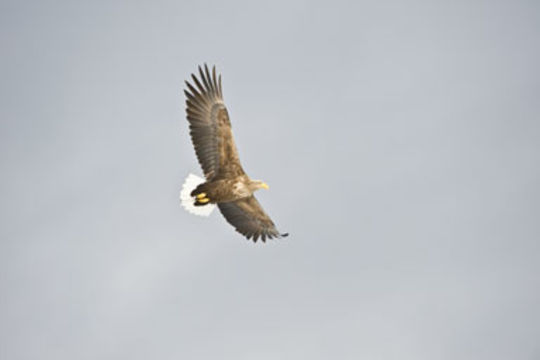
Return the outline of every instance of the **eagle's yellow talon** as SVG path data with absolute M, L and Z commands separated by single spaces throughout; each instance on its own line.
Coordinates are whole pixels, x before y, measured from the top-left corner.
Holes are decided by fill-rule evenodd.
M 201 193 L 197 195 L 196 196 L 197 199 L 201 199 L 205 198 L 207 194 L 203 192 L 204 193 Z
M 208 198 L 199 198 L 198 201 L 200 203 L 207 203 L 211 200 Z

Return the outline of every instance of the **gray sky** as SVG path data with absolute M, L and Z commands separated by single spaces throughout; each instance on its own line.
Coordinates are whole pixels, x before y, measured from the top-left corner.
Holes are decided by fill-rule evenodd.
M 327 2 L 153 1 L 143 2 L 1 1 L 0 8 L 1 47 L 0 116 L 1 197 L 0 252 L 0 357 L 4 359 L 455 359 L 540 359 L 540 219 L 540 100 L 540 7 L 537 1 L 337 1 Z M 267 181 L 272 189 L 257 196 L 288 239 L 257 245 L 242 239 L 217 212 L 207 219 L 192 216 L 179 207 L 178 191 L 188 172 L 200 173 L 189 138 L 184 114 L 183 81 L 201 63 L 218 64 L 241 158 L 250 176 Z

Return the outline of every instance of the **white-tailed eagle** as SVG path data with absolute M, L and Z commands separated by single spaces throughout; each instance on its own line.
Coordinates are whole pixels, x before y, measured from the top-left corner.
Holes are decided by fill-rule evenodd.
M 189 212 L 199 215 L 209 215 L 216 204 L 226 220 L 240 233 L 256 242 L 260 238 L 263 242 L 267 239 L 284 237 L 289 234 L 281 234 L 276 228 L 273 222 L 263 209 L 253 194 L 258 189 L 268 189 L 268 185 L 260 180 L 253 180 L 249 178 L 242 168 L 231 130 L 231 125 L 226 107 L 224 103 L 221 82 L 221 75 L 216 76 L 216 71 L 214 66 L 211 73 L 205 64 L 204 71 L 199 65 L 199 78 L 192 73 L 193 84 L 187 81 L 185 90 L 187 119 L 189 123 L 190 133 L 197 157 L 204 173 L 205 180 L 190 173 L 184 184 L 181 193 L 181 203 Z

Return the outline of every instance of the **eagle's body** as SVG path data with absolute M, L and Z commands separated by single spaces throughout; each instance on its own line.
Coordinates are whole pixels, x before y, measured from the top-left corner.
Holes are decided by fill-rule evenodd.
M 228 222 L 249 239 L 256 241 L 259 237 L 263 240 L 285 236 L 288 234 L 280 234 L 272 221 L 264 211 L 253 195 L 256 190 L 268 187 L 264 182 L 250 179 L 242 168 L 232 134 L 231 125 L 226 107 L 223 101 L 221 81 L 221 76 L 217 77 L 214 66 L 211 76 L 207 66 L 203 69 L 199 67 L 200 80 L 192 73 L 192 78 L 195 86 L 186 81 L 187 88 L 184 92 L 187 98 L 186 103 L 187 118 L 190 125 L 190 133 L 197 157 L 205 175 L 205 181 L 198 181 L 196 176 L 187 179 L 181 197 L 183 204 L 190 212 L 208 215 L 210 211 L 197 212 L 197 208 L 206 208 L 216 204 Z
M 201 206 L 208 202 L 201 203 L 197 198 L 201 193 L 206 195 L 200 198 L 208 198 L 210 203 L 214 203 L 231 202 L 252 196 L 255 191 L 259 189 L 257 181 L 250 180 L 246 174 L 232 178 L 218 179 L 209 181 L 202 184 L 192 191 L 191 195 L 196 198 L 195 206 Z

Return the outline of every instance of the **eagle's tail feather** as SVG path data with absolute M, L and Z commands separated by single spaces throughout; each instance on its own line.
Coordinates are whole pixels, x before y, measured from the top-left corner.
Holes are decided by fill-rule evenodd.
M 180 194 L 180 200 L 183 207 L 189 212 L 196 215 L 203 216 L 209 216 L 215 208 L 215 204 L 209 203 L 203 206 L 195 206 L 195 197 L 191 197 L 191 192 L 199 185 L 205 182 L 205 179 L 193 174 L 189 174 L 186 179 L 182 187 Z

